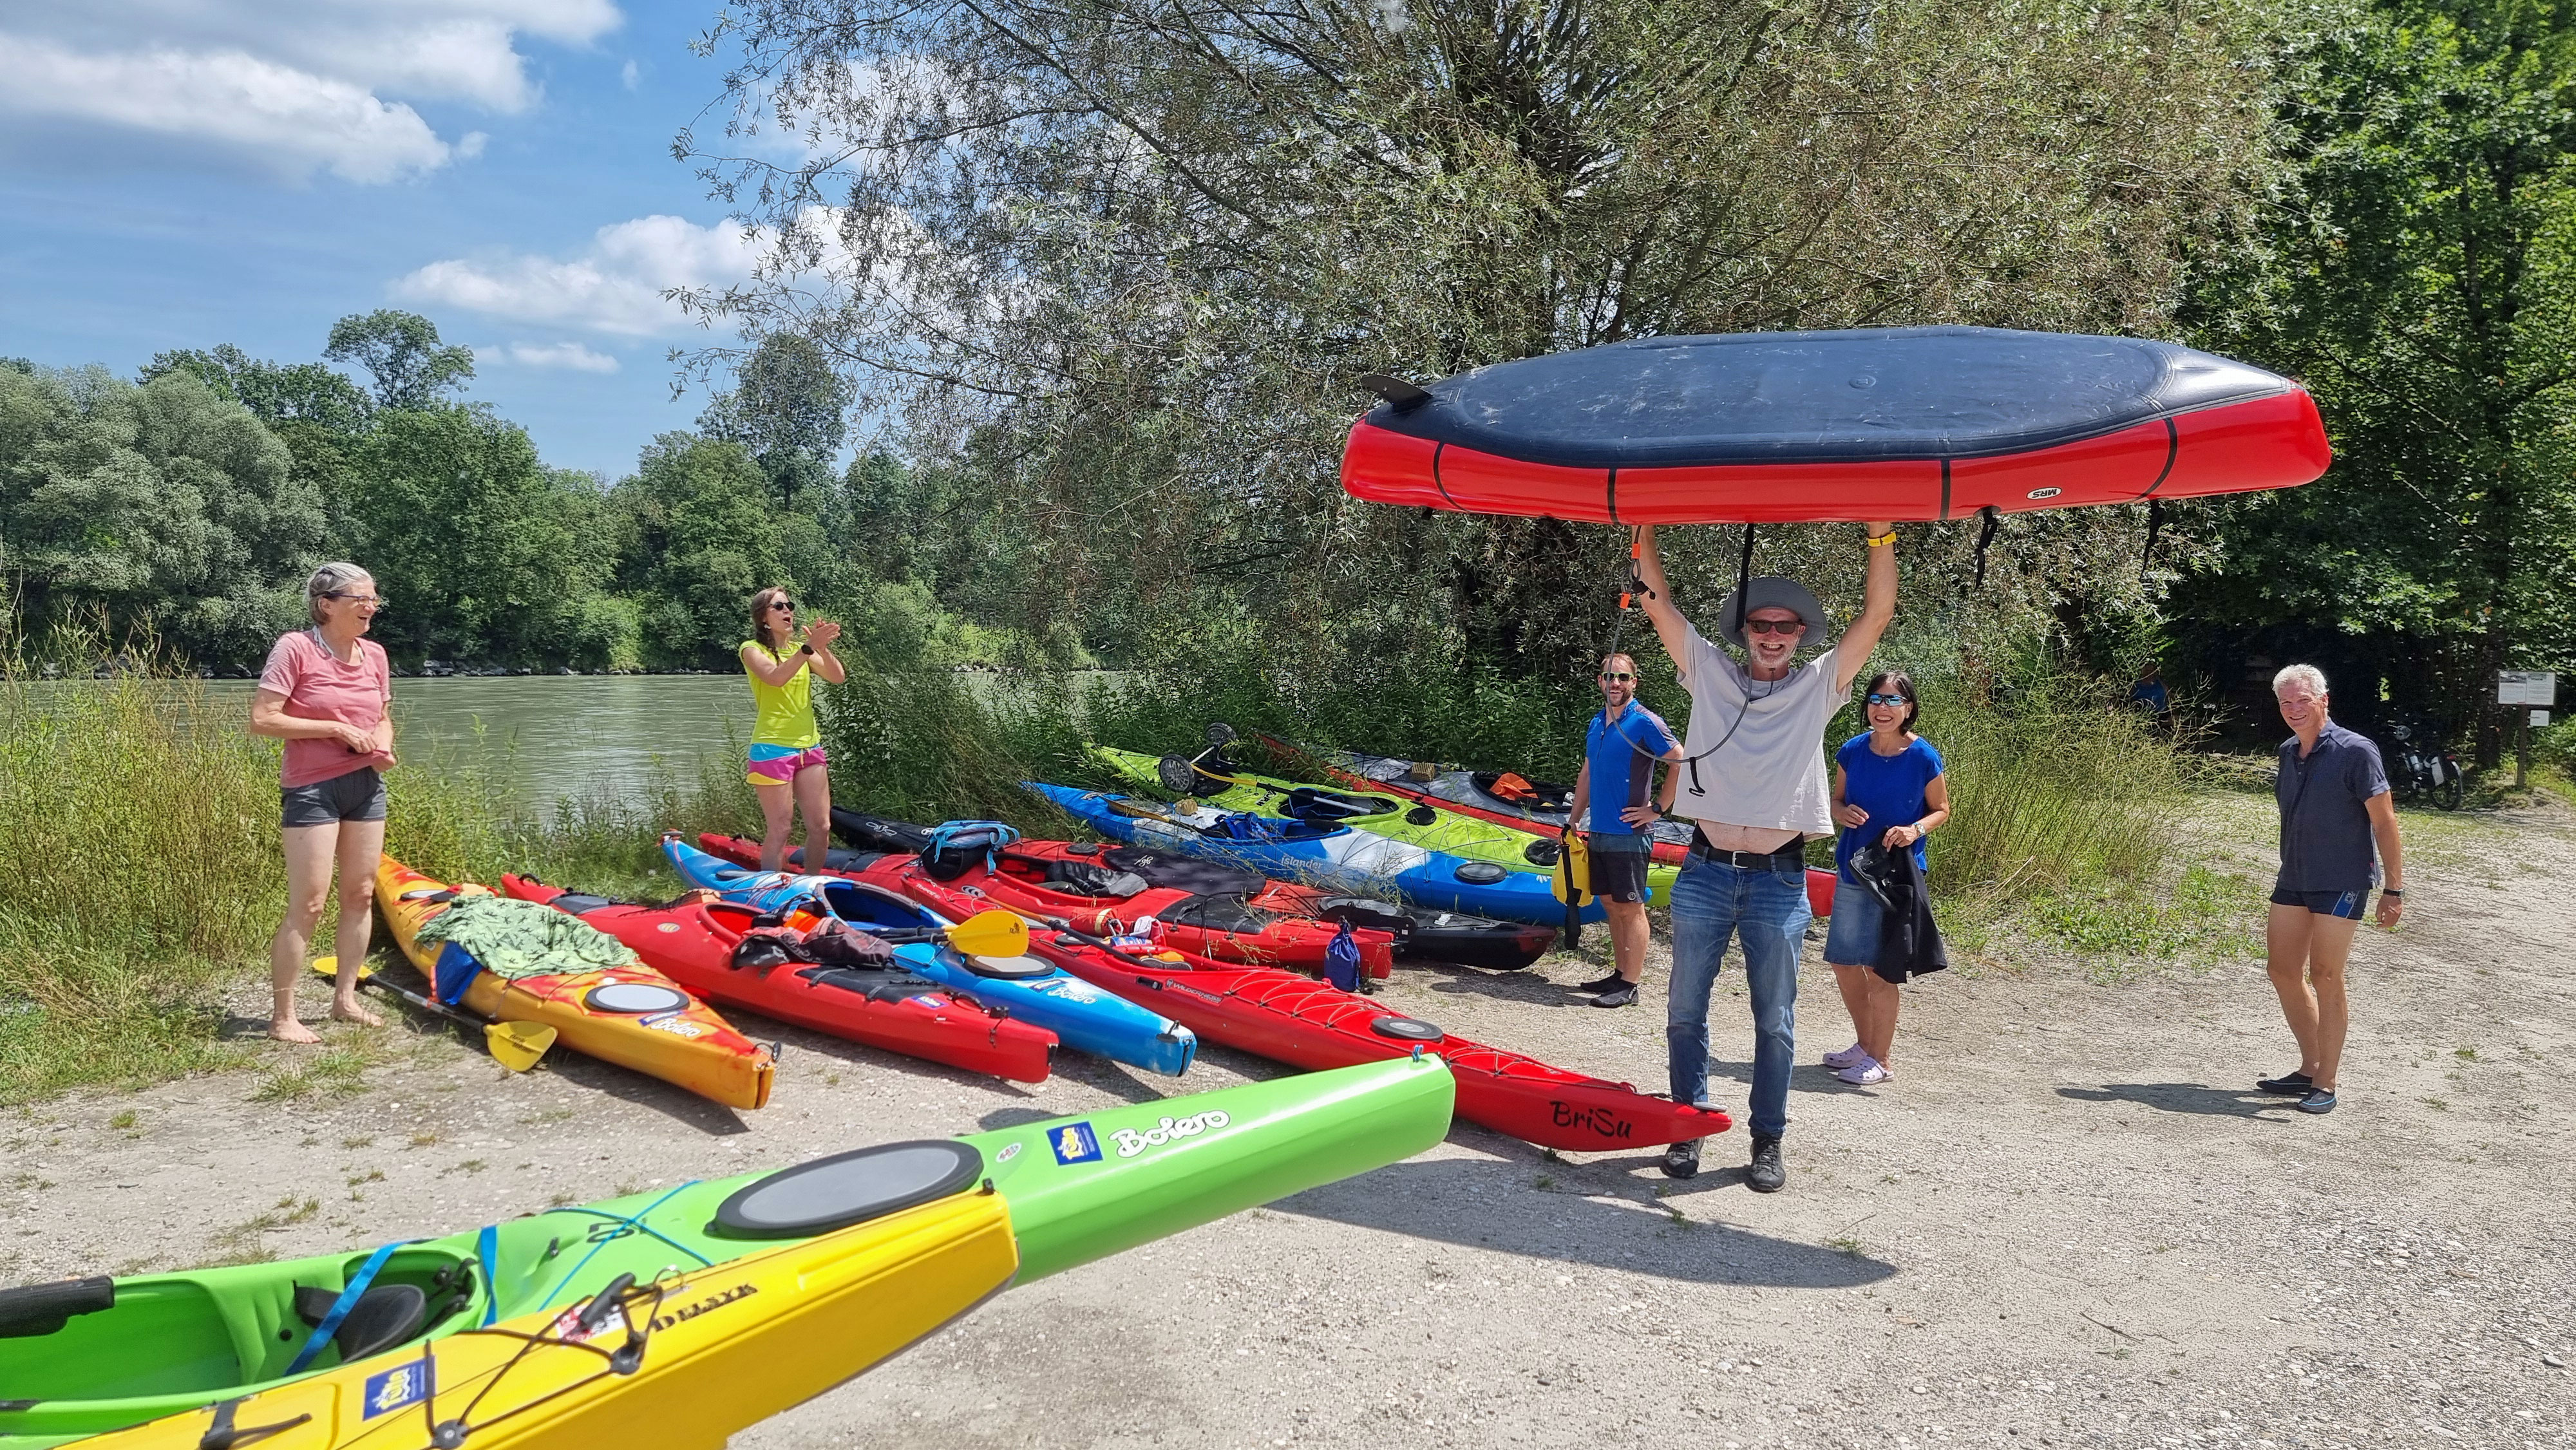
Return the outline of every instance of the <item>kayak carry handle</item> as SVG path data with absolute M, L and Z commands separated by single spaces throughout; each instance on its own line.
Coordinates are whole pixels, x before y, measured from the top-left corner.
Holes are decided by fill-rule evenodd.
M 621 1273 L 599 1292 L 576 1316 L 576 1326 L 585 1334 L 597 1332 L 606 1322 L 611 1312 L 617 1309 L 621 1296 L 635 1284 L 635 1276 L 631 1273 Z

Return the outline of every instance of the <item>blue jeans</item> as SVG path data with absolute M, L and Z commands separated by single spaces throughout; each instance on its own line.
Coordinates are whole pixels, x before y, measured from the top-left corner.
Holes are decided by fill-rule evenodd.
M 1785 1132 L 1787 1095 L 1794 1058 L 1794 1008 L 1799 962 L 1811 916 L 1803 864 L 1792 857 L 1780 868 L 1749 869 L 1691 858 L 1669 894 L 1673 919 L 1673 972 L 1669 995 L 1668 1038 L 1671 1093 L 1675 1101 L 1706 1105 L 1709 1052 L 1707 1017 L 1711 995 L 1730 937 L 1741 939 L 1756 1035 L 1748 1124 L 1755 1135 L 1777 1136 Z

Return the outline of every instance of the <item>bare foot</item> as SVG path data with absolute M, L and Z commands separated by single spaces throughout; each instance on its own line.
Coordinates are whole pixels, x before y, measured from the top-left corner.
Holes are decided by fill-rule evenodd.
M 335 1002 L 330 1014 L 333 1019 L 355 1023 L 367 1027 L 380 1027 L 384 1025 L 381 1018 L 355 1003 Z
M 319 1036 L 293 1018 L 273 1020 L 268 1034 L 273 1040 L 296 1044 L 318 1044 L 321 1040 Z

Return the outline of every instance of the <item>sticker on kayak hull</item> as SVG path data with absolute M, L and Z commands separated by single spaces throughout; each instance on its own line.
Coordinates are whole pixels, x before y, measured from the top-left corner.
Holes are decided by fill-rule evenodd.
M 1222 1110 L 1209 1110 L 1202 1113 L 1179 1119 L 1164 1116 L 1157 1127 L 1140 1132 L 1126 1129 L 1115 1130 L 1112 1135 L 1122 1159 L 1134 1156 L 1146 1150 L 1211 1130 L 1226 1128 L 1230 1123 L 1230 1116 Z
M 1100 1161 L 1103 1155 L 1098 1139 L 1088 1122 L 1079 1122 L 1051 1131 L 1050 1140 L 1055 1159 L 1061 1165 Z
M 430 1396 L 434 1382 L 434 1361 L 425 1358 L 412 1361 L 369 1377 L 364 1381 L 362 1397 L 363 1418 L 369 1419 L 424 1401 Z
M 1022 1147 L 1021 1143 L 1013 1142 L 1002 1147 L 996 1155 L 996 1163 L 1007 1163 L 1013 1160 L 1020 1154 Z

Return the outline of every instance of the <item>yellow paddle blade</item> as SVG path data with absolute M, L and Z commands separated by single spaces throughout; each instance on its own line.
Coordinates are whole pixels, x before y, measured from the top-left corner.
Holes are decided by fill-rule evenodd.
M 309 969 L 316 975 L 327 980 L 336 980 L 338 963 L 336 955 L 325 955 L 313 960 Z M 361 981 L 367 980 L 373 975 L 371 970 L 362 963 L 358 973 Z
M 551 1026 L 513 1021 L 490 1023 L 484 1030 L 487 1047 L 492 1057 L 507 1069 L 515 1073 L 523 1073 L 532 1069 L 557 1039 L 557 1030 Z
M 1026 954 L 1029 938 L 1027 923 L 1015 913 L 997 909 L 982 912 L 949 929 L 948 940 L 959 952 L 971 956 L 994 957 L 1016 957 Z

